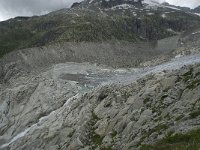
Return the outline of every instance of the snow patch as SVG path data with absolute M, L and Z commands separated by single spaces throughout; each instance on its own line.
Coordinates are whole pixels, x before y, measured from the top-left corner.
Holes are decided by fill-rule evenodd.
M 152 16 L 150 15 L 154 15 L 154 13 L 147 13 L 147 15 Z
M 173 30 L 174 29 L 169 28 L 166 30 L 169 32 L 171 32 L 175 34 L 178 33 Z
M 137 14 L 136 12 L 135 12 L 133 12 L 133 16 L 135 16 L 136 18 Z
M 160 3 L 156 1 L 152 0 L 144 0 L 144 3 L 149 5 L 150 6 L 156 6 L 160 5 Z
M 133 5 L 125 4 L 120 4 L 122 5 L 118 5 L 111 8 L 109 8 L 113 10 L 118 9 L 126 9 L 133 8 Z
M 192 33 L 192 35 L 199 34 L 200 34 L 200 31 L 199 31 Z
M 179 58 L 184 57 L 180 54 L 179 54 L 175 56 L 175 58 Z
M 162 4 L 157 1 L 153 0 L 144 0 L 144 4 L 147 4 L 146 8 L 149 9 L 147 8 L 153 9 L 157 9 L 159 7 L 165 8 L 169 8 L 175 10 L 179 10 L 179 11 L 181 10 L 177 8 L 172 6 L 167 6 Z
M 166 14 L 162 14 L 161 16 L 162 18 L 166 18 L 167 17 Z
M 146 8 L 149 9 L 157 9 L 160 5 L 161 4 L 156 1 L 152 0 L 144 0 L 144 4 L 147 4 Z
M 95 0 L 90 0 L 89 4 L 90 4 Z
M 164 6 L 164 7 L 176 10 L 180 10 L 179 11 L 181 10 L 175 7 L 169 6 Z
M 196 15 L 200 16 L 200 13 L 193 13 Z

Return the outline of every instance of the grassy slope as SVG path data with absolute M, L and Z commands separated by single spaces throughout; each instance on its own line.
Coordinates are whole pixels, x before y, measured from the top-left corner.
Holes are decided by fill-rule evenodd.
M 181 134 L 169 135 L 164 139 L 160 141 L 153 145 L 143 145 L 141 149 L 142 150 L 199 150 L 200 148 L 200 129 L 196 129 L 198 130 L 193 130 L 185 134 Z

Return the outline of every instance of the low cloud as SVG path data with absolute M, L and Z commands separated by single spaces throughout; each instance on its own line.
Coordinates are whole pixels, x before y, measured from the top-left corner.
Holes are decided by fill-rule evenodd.
M 4 20 L 12 17 L 19 16 L 26 16 L 39 15 L 43 14 L 56 10 L 63 8 L 67 8 L 71 6 L 73 2 L 77 1 L 81 1 L 79 0 L 0 0 L 0 20 Z
M 200 5 L 200 1 L 198 0 L 165 0 L 168 2 L 175 5 L 188 7 L 193 8 L 194 8 Z

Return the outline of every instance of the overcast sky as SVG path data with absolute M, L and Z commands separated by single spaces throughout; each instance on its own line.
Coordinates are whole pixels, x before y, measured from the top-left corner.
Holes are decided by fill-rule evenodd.
M 63 8 L 65 8 L 71 6 L 73 2 L 82 1 L 80 0 L 0 0 L 0 21 L 4 20 L 17 16 L 26 16 L 39 15 L 47 13 L 51 11 L 56 10 Z M 200 5 L 200 0 L 156 0 L 161 2 L 166 1 L 172 4 L 177 5 L 190 7 L 192 8 L 197 6 Z

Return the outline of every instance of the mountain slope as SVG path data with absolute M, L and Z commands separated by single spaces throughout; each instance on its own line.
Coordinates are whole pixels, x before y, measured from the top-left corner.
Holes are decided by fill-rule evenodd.
M 103 7 L 95 4 L 102 2 L 99 0 L 97 1 L 86 1 L 82 2 L 80 7 L 77 6 L 69 9 L 65 9 L 42 16 L 38 17 L 19 17 L 0 23 L 0 57 L 7 53 L 14 50 L 31 47 L 41 46 L 58 43 L 69 42 L 98 42 L 114 40 L 123 40 L 132 42 L 154 40 L 160 39 L 178 34 L 180 32 L 199 27 L 200 21 L 200 17 L 196 15 L 179 10 L 170 7 L 152 6 L 152 4 L 147 4 L 140 6 L 136 3 L 126 3 L 122 0 L 118 3 L 113 5 L 113 7 Z

